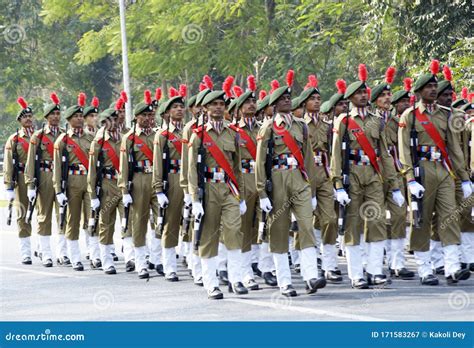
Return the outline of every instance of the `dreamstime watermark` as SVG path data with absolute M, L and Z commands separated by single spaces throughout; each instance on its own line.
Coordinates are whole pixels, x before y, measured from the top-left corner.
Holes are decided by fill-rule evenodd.
M 181 34 L 183 41 L 188 44 L 195 44 L 201 42 L 203 38 L 203 31 L 202 27 L 196 24 L 191 23 L 183 27 Z
M 44 333 L 34 334 L 30 333 L 26 333 L 18 334 L 10 332 L 5 335 L 5 340 L 8 341 L 85 341 L 85 334 L 53 334 L 50 329 L 45 329 Z
M 371 201 L 366 201 L 360 206 L 359 210 L 359 214 L 361 217 L 367 221 L 373 221 L 381 218 L 382 214 L 382 209 L 380 205 L 375 202 Z
M 115 298 L 113 294 L 109 291 L 105 290 L 100 290 L 94 294 L 93 301 L 94 306 L 99 310 L 103 311 L 107 310 L 113 306 L 115 302 Z
M 455 310 L 461 310 L 465 309 L 469 306 L 471 302 L 469 294 L 465 291 L 461 290 L 455 290 L 450 293 L 448 297 L 448 303 L 450 307 L 451 308 Z
M 271 303 L 276 307 L 290 307 L 292 304 L 292 297 L 288 297 L 283 295 L 278 291 L 279 292 L 274 292 L 271 296 Z
M 2 34 L 6 42 L 13 45 L 18 43 L 22 41 L 26 36 L 26 32 L 23 26 L 17 24 L 13 24 L 8 26 L 4 27 Z

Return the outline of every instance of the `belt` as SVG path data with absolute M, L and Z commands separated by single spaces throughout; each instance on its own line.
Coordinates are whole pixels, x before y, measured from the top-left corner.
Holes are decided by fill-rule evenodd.
M 68 168 L 68 174 L 71 175 L 87 175 L 87 168 L 85 168 L 85 166 L 81 164 L 70 164 Z
M 105 168 L 103 168 L 102 173 L 104 177 L 104 178 L 108 179 L 115 180 L 118 178 L 118 174 L 114 167 L 107 167 Z
M 134 172 L 138 173 L 151 174 L 153 170 L 151 161 L 149 160 L 144 160 L 140 161 L 137 161 L 135 166 L 134 168 Z
M 18 164 L 18 173 L 24 173 L 25 169 L 25 164 L 20 162 Z
M 176 160 L 171 159 L 170 162 L 169 173 L 172 174 L 176 173 L 180 173 L 181 161 L 180 159 L 174 159 Z
M 41 160 L 39 165 L 40 171 L 49 172 L 51 172 L 53 169 L 53 161 Z
M 313 151 L 313 155 L 316 166 L 323 166 L 324 164 L 323 160 L 323 156 L 325 156 L 325 153 L 323 151 L 317 150 L 315 151 Z
M 211 182 L 216 183 L 225 182 L 227 178 L 227 176 L 223 168 L 219 167 L 205 167 L 204 177 L 206 182 Z
M 441 152 L 437 146 L 427 146 L 421 145 L 423 146 L 418 146 L 418 156 L 421 161 L 425 161 L 442 162 L 442 157 Z
M 371 165 L 370 159 L 368 155 L 367 156 L 363 150 L 350 150 L 349 159 L 349 163 L 355 165 L 360 165 L 364 166 Z M 377 156 L 379 156 L 379 154 L 378 150 L 375 150 Z
M 254 173 L 255 171 L 255 161 L 252 159 L 242 159 L 241 161 L 242 173 Z
M 295 157 L 291 154 L 282 154 L 273 158 L 273 169 L 297 169 L 298 167 L 298 163 Z

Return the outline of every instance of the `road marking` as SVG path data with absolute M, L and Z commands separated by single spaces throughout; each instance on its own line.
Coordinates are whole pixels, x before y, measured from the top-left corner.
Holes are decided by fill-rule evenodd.
M 78 279 L 85 278 L 85 276 L 80 276 L 64 274 L 60 274 L 56 273 L 48 272 L 33 270 L 29 270 L 21 268 L 12 267 L 0 266 L 0 270 L 12 271 L 19 272 L 34 274 L 40 275 L 44 276 L 44 275 L 48 276 L 59 277 L 78 278 Z
M 330 311 L 312 308 L 296 306 L 292 304 L 290 305 L 283 305 L 275 303 L 255 300 L 231 299 L 226 299 L 226 301 L 252 305 L 257 306 L 271 308 L 281 310 L 286 310 L 300 313 L 334 317 L 342 319 L 346 319 L 360 321 L 386 321 L 386 320 L 374 317 L 369 316 Z

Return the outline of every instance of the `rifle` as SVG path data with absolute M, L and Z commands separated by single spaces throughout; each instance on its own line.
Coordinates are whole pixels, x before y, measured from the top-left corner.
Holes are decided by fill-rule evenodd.
M 265 185 L 265 191 L 271 202 L 272 200 L 273 185 L 272 178 L 272 173 L 274 150 L 274 144 L 275 146 L 274 138 L 273 123 L 274 117 L 273 115 L 270 133 L 270 137 L 268 141 L 266 152 L 265 165 L 265 174 L 266 178 Z M 266 239 L 267 231 L 267 213 L 262 210 L 261 213 L 261 221 L 259 222 L 258 235 L 258 241 L 262 242 Z
M 411 154 L 413 166 L 415 180 L 422 186 L 422 169 L 419 162 L 418 153 L 418 139 L 417 132 L 415 128 L 415 123 L 416 117 L 415 115 L 416 101 L 414 102 L 412 115 L 413 117 L 412 126 L 410 132 L 410 140 Z M 411 208 L 414 225 L 415 228 L 420 228 L 422 223 L 422 198 L 418 198 L 411 194 Z
M 61 192 L 66 195 L 67 187 L 68 176 L 69 164 L 69 154 L 67 150 L 68 136 L 68 126 L 66 123 L 65 138 L 65 145 L 63 148 L 61 156 Z M 65 224 L 67 209 L 67 201 L 64 205 L 59 207 L 60 215 L 60 229 L 63 230 Z
M 13 191 L 15 189 L 18 178 L 19 164 L 19 159 L 17 146 L 18 146 L 19 129 L 17 127 L 16 136 L 15 145 L 14 145 L 12 157 L 13 167 L 13 171 L 11 176 L 10 187 L 9 189 Z M 7 225 L 10 226 L 11 224 L 14 199 L 10 200 L 9 201 L 8 206 L 8 210 Z
M 136 164 L 135 153 L 134 151 L 136 127 L 137 122 L 134 120 L 134 125 L 132 134 L 133 134 L 131 145 L 128 154 L 128 174 L 127 183 L 126 187 L 129 194 L 131 195 L 133 191 L 133 182 L 134 172 Z M 128 231 L 128 227 L 130 211 L 130 205 L 126 206 L 128 207 L 124 207 L 124 216 L 122 222 L 122 234 Z
M 105 126 L 102 138 L 96 163 L 96 171 L 95 192 L 96 196 L 101 202 L 102 192 L 103 173 L 104 167 L 104 160 L 103 147 L 105 140 L 106 128 Z M 89 230 L 90 236 L 94 236 L 96 232 L 99 220 L 100 212 L 101 208 L 100 207 L 96 209 L 98 210 L 91 209 L 91 217 L 89 221 Z
M 205 177 L 204 175 L 206 159 L 206 150 L 204 147 L 204 129 L 205 125 L 204 121 L 205 117 L 202 114 L 202 119 L 201 140 L 198 151 L 197 165 L 198 183 L 198 197 L 204 209 L 205 203 Z M 200 217 L 196 216 L 194 226 L 194 250 L 198 252 L 201 237 L 202 233 L 203 221 L 204 216 Z
M 42 126 L 42 130 L 40 134 L 38 144 L 36 148 L 34 168 L 34 183 L 36 194 L 34 200 L 31 202 L 29 202 L 28 213 L 26 219 L 26 223 L 30 224 L 33 216 L 34 210 L 39 192 L 40 172 L 41 172 L 40 167 L 41 162 L 42 158 L 42 150 L 41 145 L 43 141 L 45 124 L 43 122 Z
M 343 187 L 348 194 L 350 185 L 349 176 L 350 171 L 349 167 L 350 145 L 350 141 L 347 123 L 345 130 L 342 140 L 343 162 L 342 177 L 343 175 Z M 346 206 L 339 205 L 338 230 L 338 235 L 344 235 L 346 224 L 347 210 Z M 346 116 L 349 117 L 349 115 Z
M 167 197 L 169 188 L 169 178 L 170 162 L 169 139 L 169 124 L 170 120 L 167 121 L 166 140 L 163 148 L 162 157 L 162 163 L 163 171 L 162 178 L 163 186 L 162 191 Z M 166 208 L 159 207 L 158 223 L 159 227 L 160 235 L 162 235 L 164 227 L 166 212 Z

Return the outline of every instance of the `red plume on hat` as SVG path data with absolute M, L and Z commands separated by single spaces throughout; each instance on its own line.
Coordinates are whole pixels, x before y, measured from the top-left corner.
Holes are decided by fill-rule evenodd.
M 152 102 L 151 94 L 150 90 L 145 90 L 144 93 L 144 102 L 148 105 L 150 105 Z
M 367 69 L 365 64 L 359 64 L 358 69 L 358 77 L 360 81 L 365 82 L 367 81 L 368 75 Z
M 291 68 L 290 70 L 288 70 L 286 77 L 287 86 L 290 87 L 292 87 L 294 80 L 294 72 Z
M 86 103 L 86 97 L 85 93 L 81 92 L 80 94 L 79 92 L 78 99 L 78 104 L 80 107 L 84 107 Z
M 272 80 L 271 83 L 271 87 L 270 94 L 274 92 L 274 91 L 280 87 L 278 80 Z
M 168 92 L 169 98 L 171 98 L 175 97 L 179 95 L 179 93 L 177 89 L 173 87 L 170 87 L 169 91 Z
M 21 109 L 26 109 L 28 106 L 28 104 L 24 98 L 20 96 L 17 100 L 18 104 L 23 108 Z
M 369 87 L 367 87 L 367 92 L 369 100 L 371 96 L 371 88 Z
M 94 96 L 92 99 L 91 104 L 93 107 L 97 109 L 99 106 L 99 101 L 98 97 Z
M 125 102 L 124 101 L 122 97 L 120 97 L 116 102 L 115 106 L 115 110 L 117 110 L 117 111 L 122 109 L 123 107 Z
M 308 76 L 308 82 L 306 86 L 309 88 L 317 88 L 319 82 L 316 76 L 316 75 L 313 74 Z
M 439 72 L 440 63 L 439 60 L 432 60 L 432 62 L 430 64 L 430 70 L 433 75 L 437 75 Z
M 159 101 L 160 99 L 161 101 L 162 94 L 162 90 L 159 86 L 157 89 L 156 87 L 155 94 L 155 100 Z
M 336 87 L 338 92 L 336 93 L 344 95 L 346 91 L 347 87 L 346 81 L 342 79 L 338 79 L 336 82 Z
M 444 65 L 443 68 L 443 72 L 444 78 L 448 81 L 452 82 L 452 73 L 450 68 L 448 67 L 450 66 Z
M 461 98 L 467 100 L 468 96 L 468 88 L 466 87 L 462 87 L 461 94 Z
M 187 86 L 184 84 L 180 84 L 179 87 L 179 96 L 182 96 L 180 97 L 185 98 L 187 95 Z
M 249 75 L 247 78 L 247 86 L 249 91 L 255 92 L 257 87 L 256 84 L 256 80 L 254 75 Z
M 264 90 L 260 90 L 259 95 L 259 100 L 263 100 L 267 95 L 267 92 Z
M 121 91 L 120 96 L 121 94 L 121 98 L 122 98 L 124 103 L 127 103 L 128 101 L 128 97 L 126 92 L 125 91 Z
M 396 72 L 396 68 L 391 66 L 388 68 L 387 69 L 385 75 L 385 80 L 388 85 L 390 85 L 393 83 Z
M 200 92 L 206 89 L 207 88 L 205 83 L 200 83 L 199 86 L 199 90 Z
M 52 94 L 51 92 L 50 98 L 53 103 L 57 105 L 59 105 L 60 101 L 56 93 L 54 91 Z
M 412 87 L 412 82 L 414 81 L 410 78 L 405 78 L 403 81 L 404 85 L 404 89 L 406 92 L 410 92 Z
M 232 96 L 232 86 L 234 82 L 234 77 L 232 76 L 227 76 L 222 85 L 222 88 L 225 93 L 227 98 L 231 98 Z
M 236 98 L 240 97 L 243 93 L 243 89 L 239 86 L 236 85 L 235 87 L 234 85 L 232 89 L 234 94 Z
M 205 75 L 203 78 L 203 82 L 205 83 L 206 87 L 207 88 L 211 90 L 213 89 L 213 82 L 209 75 Z

